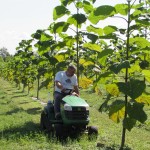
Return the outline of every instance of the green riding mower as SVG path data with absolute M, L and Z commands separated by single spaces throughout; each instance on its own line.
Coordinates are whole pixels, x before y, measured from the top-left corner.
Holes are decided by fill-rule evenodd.
M 81 98 L 73 95 L 66 95 L 62 100 L 60 106 L 60 111 L 61 119 L 57 119 L 55 118 L 54 105 L 52 101 L 48 101 L 48 102 L 41 114 L 40 123 L 41 129 L 44 130 L 49 131 L 47 132 L 53 135 L 56 135 L 57 138 L 65 138 L 70 136 L 73 135 L 79 134 L 84 132 L 88 133 L 89 138 L 90 137 L 99 135 L 98 134 L 98 130 L 97 127 L 93 126 L 88 126 L 90 120 L 89 115 L 89 106 L 84 99 Z

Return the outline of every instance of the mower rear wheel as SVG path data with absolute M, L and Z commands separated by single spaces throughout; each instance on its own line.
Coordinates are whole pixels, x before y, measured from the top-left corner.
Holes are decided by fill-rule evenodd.
M 41 116 L 40 122 L 40 126 L 42 130 L 45 130 L 49 133 L 53 133 L 54 131 L 54 129 L 52 125 L 48 119 L 48 115 L 44 113 L 46 112 L 42 111 Z
M 45 122 L 45 112 L 43 110 L 41 113 L 40 124 L 40 126 L 41 130 L 45 130 L 46 129 Z
M 62 139 L 63 137 L 63 125 L 61 124 L 56 124 L 54 125 L 55 129 L 56 136 L 58 139 Z

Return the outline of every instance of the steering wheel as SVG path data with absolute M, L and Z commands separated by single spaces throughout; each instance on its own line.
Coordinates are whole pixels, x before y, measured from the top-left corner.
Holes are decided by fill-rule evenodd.
M 61 91 L 61 93 L 69 95 L 73 92 L 73 89 L 65 89 L 65 91 Z

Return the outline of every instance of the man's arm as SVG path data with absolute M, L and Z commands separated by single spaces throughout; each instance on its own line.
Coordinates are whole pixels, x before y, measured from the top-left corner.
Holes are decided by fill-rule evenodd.
M 62 86 L 61 82 L 57 81 L 55 81 L 55 85 L 60 89 L 63 90 L 63 84 Z
M 60 81 L 55 81 L 56 86 L 63 92 L 66 90 L 63 86 Z
M 74 90 L 77 95 L 78 97 L 79 95 L 79 90 L 78 86 L 74 86 Z

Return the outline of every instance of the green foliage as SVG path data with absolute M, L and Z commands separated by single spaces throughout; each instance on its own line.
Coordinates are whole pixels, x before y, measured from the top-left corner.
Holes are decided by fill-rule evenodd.
M 126 83 L 122 82 L 118 82 L 117 84 L 119 89 L 119 91 L 123 92 L 124 94 L 129 96 L 133 99 L 135 99 L 141 95 L 145 89 L 146 87 L 145 82 L 143 81 L 138 80 L 134 79 L 130 79 L 130 81 Z
M 59 0 L 61 1 L 61 5 L 62 3 L 65 7 L 66 6 L 70 4 L 76 0 Z
M 107 19 L 106 18 L 114 15 L 115 13 L 115 8 L 111 6 L 107 5 L 103 5 L 105 6 L 100 6 L 96 8 L 97 9 L 90 13 L 90 14 L 88 18 L 93 24 L 96 24 L 101 20 Z
M 114 122 L 119 123 L 121 119 L 122 120 L 124 117 L 125 107 L 123 106 L 125 106 L 123 101 L 116 101 L 113 103 L 112 104 L 110 107 L 109 111 L 109 115 L 110 119 L 112 119 Z
M 143 94 L 137 98 L 136 99 L 137 102 L 140 103 L 145 104 L 143 105 L 148 105 L 149 107 L 150 103 L 150 96 L 145 94 Z
M 53 32 L 56 33 L 66 32 L 69 26 L 69 24 L 65 22 L 57 22 L 59 23 L 55 23 L 53 27 Z
M 80 27 L 81 29 L 81 24 L 85 23 L 86 19 L 86 16 L 83 14 L 76 14 L 72 15 L 72 16 L 68 18 L 67 22 L 70 24 L 73 24 L 76 28 L 78 24 L 79 29 Z
M 131 130 L 136 124 L 136 119 L 132 119 L 134 118 L 126 117 L 128 118 L 125 118 L 123 122 L 123 126 L 128 130 L 131 131 Z
M 142 72 L 144 75 L 146 80 L 150 83 L 150 70 L 142 70 Z
M 143 111 L 144 104 L 135 102 L 133 103 L 129 103 L 127 108 L 127 112 L 129 116 L 130 117 L 134 119 L 139 121 L 139 122 L 143 123 L 147 120 L 147 116 L 144 110 Z
M 112 33 L 116 31 L 117 31 L 117 27 L 115 26 L 108 26 L 104 27 L 103 31 L 104 29 L 104 34 L 107 35 Z
M 110 95 L 115 96 L 119 96 L 119 92 L 120 93 L 118 88 L 116 84 L 107 84 L 106 86 L 106 90 Z
M 130 64 L 129 61 L 125 61 L 121 63 L 120 62 L 112 64 L 112 65 L 108 68 L 116 74 L 117 74 L 122 70 L 120 69 L 126 68 L 130 68 Z
M 100 46 L 96 44 L 88 43 L 84 43 L 83 46 L 85 48 L 89 48 L 87 49 L 94 50 L 100 52 L 101 50 Z
M 144 38 L 140 37 L 136 37 L 134 38 L 130 38 L 130 43 L 131 45 L 135 44 L 140 48 L 150 47 L 150 42 Z
M 93 9 L 93 5 L 89 4 L 91 3 L 87 1 L 83 1 L 83 5 L 84 11 L 88 14 L 92 12 L 94 8 Z
M 62 6 L 56 6 L 53 11 L 53 19 L 56 20 L 61 17 L 67 14 L 69 15 L 70 14 L 70 10 L 69 12 L 68 10 L 65 6 L 61 5 Z
M 98 28 L 91 25 L 89 26 L 87 26 L 87 30 L 88 32 L 92 32 L 99 35 L 100 36 L 104 35 L 103 34 L 103 29 L 102 28 Z
M 118 4 L 116 5 L 115 6 L 116 14 L 120 14 L 124 16 L 126 16 L 128 11 L 128 5 L 126 4 Z

